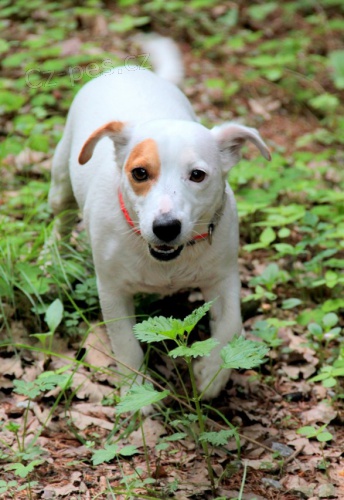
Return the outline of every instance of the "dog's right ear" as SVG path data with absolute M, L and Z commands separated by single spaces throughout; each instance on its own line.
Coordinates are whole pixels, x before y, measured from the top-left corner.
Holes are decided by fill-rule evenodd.
M 82 165 L 88 162 L 91 158 L 93 154 L 94 149 L 99 140 L 104 137 L 108 137 L 112 139 L 116 147 L 125 145 L 128 141 L 127 133 L 125 131 L 125 123 L 118 121 L 114 121 L 106 124 L 100 127 L 93 132 L 86 141 L 83 146 L 79 155 L 78 161 Z

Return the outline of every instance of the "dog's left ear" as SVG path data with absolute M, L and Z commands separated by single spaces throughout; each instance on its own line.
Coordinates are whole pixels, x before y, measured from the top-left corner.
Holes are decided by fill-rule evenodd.
M 93 154 L 94 149 L 98 141 L 104 137 L 108 137 L 112 139 L 116 147 L 120 147 L 128 143 L 128 134 L 125 130 L 125 123 L 118 121 L 114 121 L 106 124 L 100 127 L 93 132 L 86 141 L 83 146 L 79 155 L 78 161 L 82 165 L 88 162 L 91 158 Z
M 247 127 L 236 123 L 227 123 L 222 125 L 214 127 L 211 132 L 217 142 L 221 157 L 224 172 L 227 173 L 233 166 L 237 164 L 241 157 L 241 149 L 246 140 L 252 142 L 259 150 L 266 160 L 271 160 L 271 156 L 268 148 L 260 136 L 258 131 L 256 129 Z

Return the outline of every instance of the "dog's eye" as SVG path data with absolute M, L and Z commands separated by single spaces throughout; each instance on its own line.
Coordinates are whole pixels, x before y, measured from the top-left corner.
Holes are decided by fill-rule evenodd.
M 143 182 L 147 180 L 149 176 L 148 177 L 148 173 L 146 169 L 141 167 L 136 167 L 138 168 L 134 168 L 131 172 L 133 179 L 138 182 Z
M 206 173 L 204 171 L 197 169 L 196 169 L 192 171 L 190 175 L 190 179 L 192 182 L 196 182 L 198 183 L 202 182 L 205 178 L 206 177 Z

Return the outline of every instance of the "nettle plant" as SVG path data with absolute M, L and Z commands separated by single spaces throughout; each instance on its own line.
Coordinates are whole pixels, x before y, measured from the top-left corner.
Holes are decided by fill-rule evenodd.
M 190 377 L 192 392 L 191 396 L 186 393 L 187 407 L 192 410 L 194 406 L 195 420 L 198 426 L 198 431 L 194 436 L 196 442 L 202 446 L 212 487 L 215 488 L 215 480 L 210 458 L 210 446 L 216 446 L 226 443 L 236 432 L 227 420 L 223 417 L 229 429 L 213 432 L 207 432 L 206 418 L 201 400 L 203 395 L 197 388 L 192 366 L 193 358 L 208 356 L 217 345 L 217 341 L 211 338 L 203 341 L 196 341 L 190 347 L 188 343 L 190 334 L 198 322 L 211 308 L 212 302 L 208 302 L 194 311 L 183 320 L 163 317 L 154 317 L 137 324 L 134 328 L 135 336 L 141 341 L 149 344 L 155 342 L 173 341 L 177 346 L 168 352 L 168 357 L 175 358 L 182 357 L 186 363 Z M 211 384 L 222 370 L 235 369 L 251 369 L 265 362 L 269 347 L 262 343 L 246 339 L 242 337 L 235 337 L 232 341 L 222 348 L 221 355 L 223 361 L 213 379 L 209 384 Z M 155 404 L 171 394 L 169 390 L 157 391 L 149 382 L 139 386 L 135 385 L 121 400 L 116 409 L 117 414 L 139 411 L 142 407 Z

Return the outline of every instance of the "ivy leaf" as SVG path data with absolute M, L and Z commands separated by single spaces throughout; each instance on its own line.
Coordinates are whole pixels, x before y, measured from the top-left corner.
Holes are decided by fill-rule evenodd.
M 148 384 L 143 385 L 139 385 L 133 386 L 129 392 L 121 399 L 120 403 L 116 406 L 116 410 L 117 414 L 129 412 L 136 412 L 146 406 L 156 403 L 164 398 L 171 392 L 167 390 L 160 392 L 155 390 L 152 385 Z
M 205 441 L 209 443 L 214 446 L 223 446 L 227 444 L 229 439 L 237 435 L 237 430 L 238 429 L 234 428 L 233 429 L 223 430 L 221 430 L 217 432 L 205 432 L 201 433 L 199 437 L 200 441 Z
M 236 338 L 221 350 L 221 356 L 224 362 L 221 368 L 230 369 L 251 369 L 265 362 L 265 357 L 269 350 L 267 346 L 260 342 L 248 340 L 241 336 Z
M 216 346 L 219 342 L 212 338 L 202 341 L 198 341 L 194 342 L 192 346 L 188 347 L 189 346 L 181 346 L 176 348 L 169 352 L 169 356 L 173 358 L 182 357 L 193 357 L 195 358 L 199 356 L 209 356 L 211 352 Z

